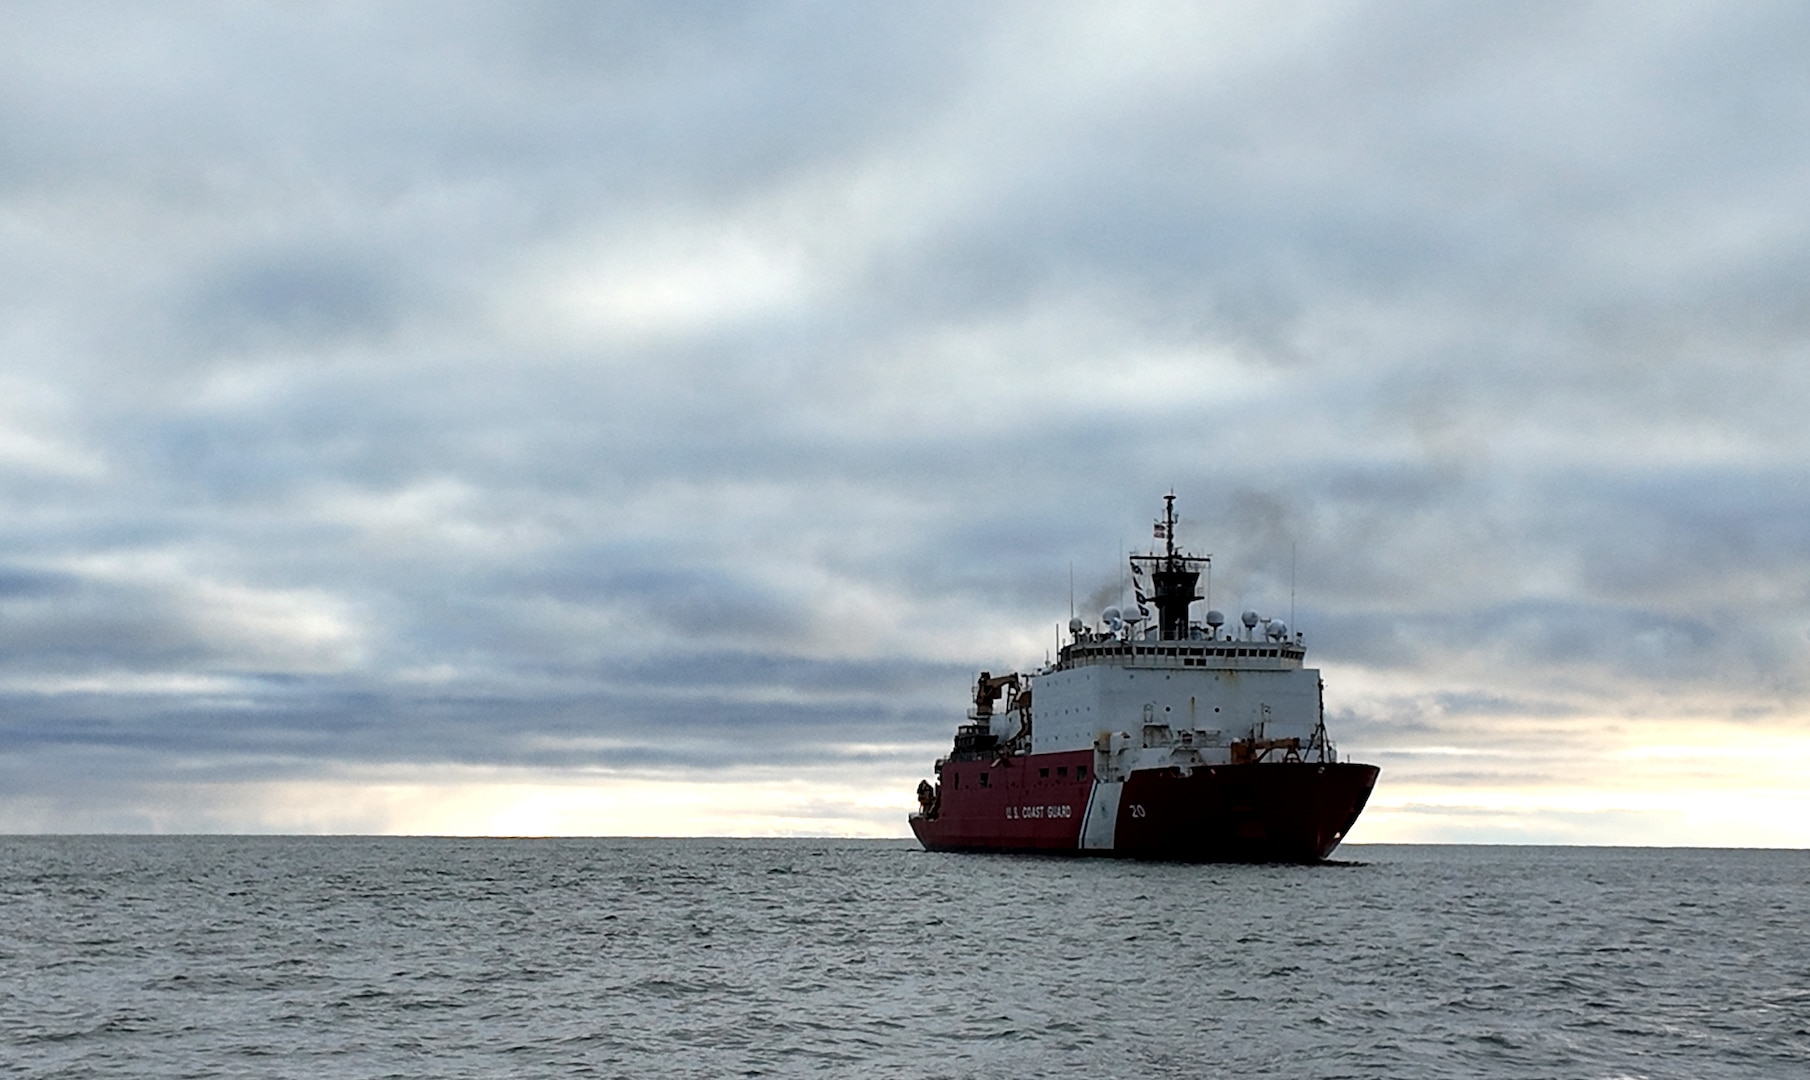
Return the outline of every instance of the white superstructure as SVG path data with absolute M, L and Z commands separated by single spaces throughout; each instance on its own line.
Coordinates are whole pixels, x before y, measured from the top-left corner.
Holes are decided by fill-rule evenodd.
M 1260 760 L 1337 760 L 1324 731 L 1320 672 L 1304 666 L 1305 645 L 1282 621 L 1244 612 L 1241 631 L 1227 631 L 1222 613 L 1209 610 L 1202 622 L 1191 621 L 1189 611 L 1206 558 L 1183 555 L 1175 549 L 1172 495 L 1156 534 L 1167 541 L 1165 552 L 1133 556 L 1140 612 L 1128 620 L 1117 608 L 1108 608 L 1094 627 L 1072 619 L 1069 639 L 1055 663 L 1030 675 L 1008 709 L 984 717 L 998 742 L 1030 755 L 1094 750 L 1096 776 L 1113 779 L 1139 768 L 1183 768 Z M 1157 607 L 1158 617 L 1149 620 L 1145 602 Z M 1154 595 L 1142 594 L 1146 577 Z

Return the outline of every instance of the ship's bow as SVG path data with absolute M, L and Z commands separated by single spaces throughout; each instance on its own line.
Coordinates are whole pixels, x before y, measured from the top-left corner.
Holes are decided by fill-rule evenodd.
M 1136 857 L 1206 861 L 1311 862 L 1326 858 L 1342 842 L 1363 809 L 1379 775 L 1378 767 L 1355 763 L 1302 763 L 1288 762 L 1140 771 L 1128 778 L 1122 795 L 1114 853 Z

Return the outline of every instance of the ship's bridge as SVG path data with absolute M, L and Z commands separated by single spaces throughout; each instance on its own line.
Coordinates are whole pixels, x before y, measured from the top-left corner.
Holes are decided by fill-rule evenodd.
M 1281 670 L 1301 668 L 1306 651 L 1300 643 L 1240 641 L 1233 639 L 1128 641 L 1106 636 L 1090 640 L 1082 639 L 1063 647 L 1054 669 L 1061 670 L 1099 664 L 1159 668 L 1210 668 L 1240 670 Z

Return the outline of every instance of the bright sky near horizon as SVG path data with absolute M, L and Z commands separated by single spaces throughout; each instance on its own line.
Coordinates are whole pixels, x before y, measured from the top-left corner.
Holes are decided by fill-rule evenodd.
M 947 745 L 974 674 L 1040 664 L 1068 613 L 1071 566 L 1085 609 L 1117 601 L 1123 555 L 1176 491 L 1184 547 L 1214 554 L 1215 606 L 1293 615 L 1327 683 L 1328 724 L 1341 750 L 1384 769 L 1354 840 L 1810 846 L 1810 6 L 1790 3 L 527 3 L 8 5 L 0 61 L 0 832 L 196 831 L 904 835 L 916 783 Z

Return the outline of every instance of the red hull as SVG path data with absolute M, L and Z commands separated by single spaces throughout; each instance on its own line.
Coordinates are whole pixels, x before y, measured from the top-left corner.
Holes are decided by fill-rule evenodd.
M 1322 860 L 1334 850 L 1362 811 L 1377 778 L 1378 768 L 1363 764 L 1267 763 L 1195 767 L 1187 776 L 1174 768 L 1136 770 L 1122 783 L 1105 832 L 1090 830 L 1094 846 L 1083 846 L 1082 835 L 1095 780 L 1085 773 L 1094 755 L 1089 751 L 983 760 L 949 761 L 944 768 L 941 801 L 935 816 L 914 815 L 911 827 L 927 849 L 937 851 L 1041 852 L 1191 861 L 1306 862 Z
M 935 817 L 913 816 L 910 822 L 920 841 L 930 850 L 1072 851 L 1078 847 L 1081 824 L 1086 812 L 1093 780 L 1085 774 L 1095 756 L 1089 750 L 1010 757 L 995 762 L 950 760 L 943 765 L 941 804 Z

